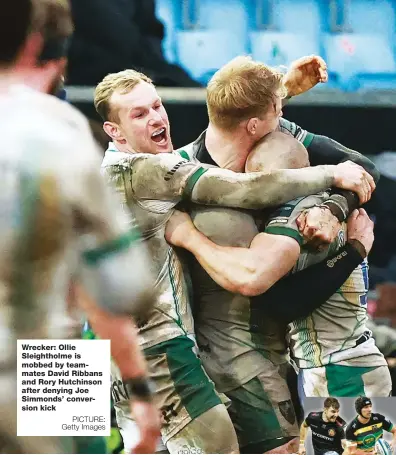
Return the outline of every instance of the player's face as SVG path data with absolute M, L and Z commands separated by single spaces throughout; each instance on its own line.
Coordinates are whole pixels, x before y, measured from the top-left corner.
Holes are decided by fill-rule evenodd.
M 324 411 L 327 419 L 332 422 L 336 421 L 336 420 L 339 415 L 339 409 L 336 409 L 332 407 L 328 408 L 325 408 Z
M 372 413 L 372 405 L 368 405 L 364 407 L 363 407 L 361 411 L 362 416 L 367 419 L 369 419 L 371 417 Z
M 173 148 L 170 136 L 170 127 L 168 117 L 166 111 L 154 86 L 146 82 L 142 81 L 127 94 L 114 94 L 112 100 L 112 106 L 118 110 L 119 122 L 118 126 L 121 139 L 126 141 L 128 146 L 137 152 L 154 154 L 172 152 Z

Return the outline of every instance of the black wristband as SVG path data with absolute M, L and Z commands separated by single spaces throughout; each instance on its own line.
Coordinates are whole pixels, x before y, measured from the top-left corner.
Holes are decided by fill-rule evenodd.
M 362 258 L 363 259 L 367 257 L 367 252 L 365 247 L 364 246 L 359 240 L 355 239 L 349 239 L 347 243 L 353 246 L 356 251 L 358 251 Z
M 129 399 L 147 402 L 151 402 L 151 399 L 154 392 L 154 389 L 151 382 L 148 378 L 144 377 L 139 377 L 137 378 L 123 379 L 123 385 Z

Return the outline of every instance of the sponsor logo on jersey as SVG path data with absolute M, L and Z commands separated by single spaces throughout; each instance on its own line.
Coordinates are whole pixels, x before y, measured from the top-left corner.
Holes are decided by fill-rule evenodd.
M 313 431 L 312 432 L 313 434 L 319 438 L 324 439 L 328 441 L 333 441 L 333 438 L 331 437 L 326 436 Z
M 375 442 L 375 436 L 372 434 L 368 434 L 370 435 L 365 436 L 363 440 L 363 444 L 366 446 L 370 446 L 374 444 Z

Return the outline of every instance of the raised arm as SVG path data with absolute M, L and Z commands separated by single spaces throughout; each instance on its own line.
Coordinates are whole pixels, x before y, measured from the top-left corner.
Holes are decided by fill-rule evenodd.
M 300 436 L 299 451 L 299 455 L 305 455 L 306 451 L 306 447 L 305 446 L 306 440 L 308 433 L 309 426 L 306 420 L 304 420 L 300 428 Z

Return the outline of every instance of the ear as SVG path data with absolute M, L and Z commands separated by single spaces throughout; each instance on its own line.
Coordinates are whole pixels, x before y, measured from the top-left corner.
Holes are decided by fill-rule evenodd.
M 246 125 L 247 133 L 251 136 L 252 136 L 256 135 L 258 127 L 259 119 L 257 118 L 253 118 L 249 119 Z
M 107 121 L 103 124 L 103 128 L 105 132 L 113 141 L 118 142 L 124 143 L 126 142 L 123 136 L 119 125 L 113 122 Z

